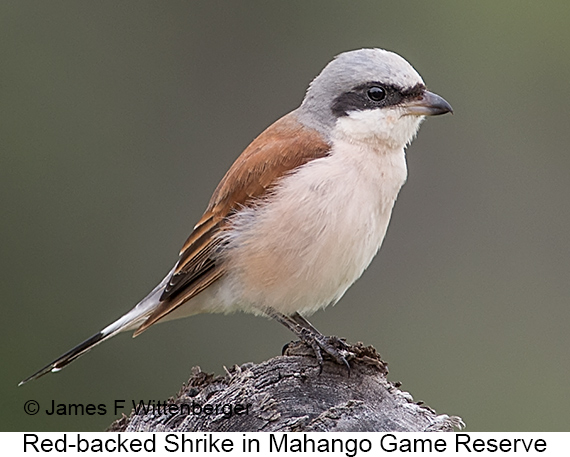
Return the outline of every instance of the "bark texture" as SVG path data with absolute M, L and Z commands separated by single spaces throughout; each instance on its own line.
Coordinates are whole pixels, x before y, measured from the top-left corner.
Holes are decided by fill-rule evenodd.
M 268 432 L 355 431 L 451 431 L 464 425 L 459 417 L 438 414 L 430 408 L 414 401 L 410 394 L 399 389 L 400 385 L 387 381 L 388 368 L 373 347 L 365 347 L 360 343 L 351 347 L 350 374 L 345 366 L 339 365 L 326 357 L 321 374 L 312 350 L 301 342 L 295 342 L 287 346 L 283 355 L 258 364 L 247 364 L 232 367 L 223 377 L 202 372 L 199 367 L 193 368 L 191 377 L 178 394 L 168 401 L 168 405 L 174 405 L 170 411 L 158 411 L 124 416 L 109 427 L 108 431 L 195 432 L 235 431 L 240 432 L 264 431 Z

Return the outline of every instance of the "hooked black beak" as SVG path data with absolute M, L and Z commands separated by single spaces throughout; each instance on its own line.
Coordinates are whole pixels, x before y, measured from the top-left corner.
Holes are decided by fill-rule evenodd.
M 403 104 L 406 110 L 406 115 L 427 116 L 431 116 L 445 114 L 449 112 L 453 114 L 453 110 L 450 104 L 442 97 L 426 90 L 422 94 L 421 96 L 415 99 L 408 101 Z

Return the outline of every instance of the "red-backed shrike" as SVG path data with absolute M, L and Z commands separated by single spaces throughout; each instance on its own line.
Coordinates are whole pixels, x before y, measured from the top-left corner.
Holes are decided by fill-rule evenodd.
M 238 158 L 217 187 L 206 210 L 182 248 L 178 262 L 159 285 L 125 315 L 25 380 L 21 384 L 53 371 L 58 371 L 99 343 L 123 331 L 134 330 L 135 337 L 157 322 L 202 313 L 225 313 L 240 311 L 269 316 L 284 324 L 313 348 L 322 366 L 322 349 L 339 362 L 347 364 L 347 346 L 336 338 L 323 336 L 303 317 L 338 301 L 369 265 L 382 243 L 397 195 L 406 178 L 405 147 L 412 141 L 425 117 L 451 112 L 452 108 L 443 98 L 426 90 L 421 77 L 408 62 L 398 55 L 381 49 L 362 49 L 340 54 L 313 80 L 300 107 L 278 120 L 257 137 Z

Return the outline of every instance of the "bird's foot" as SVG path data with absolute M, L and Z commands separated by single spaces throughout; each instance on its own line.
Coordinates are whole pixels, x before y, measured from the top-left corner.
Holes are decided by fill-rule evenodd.
M 311 347 L 317 360 L 319 367 L 319 373 L 322 373 L 323 363 L 323 351 L 339 364 L 344 365 L 348 371 L 348 375 L 350 375 L 350 366 L 348 361 L 356 355 L 349 350 L 351 346 L 342 339 L 335 336 L 325 336 L 322 334 L 300 314 L 295 313 L 290 316 L 282 314 L 271 308 L 265 308 L 266 314 L 281 323 L 294 333 L 301 341 Z
M 335 336 L 326 336 L 319 333 L 302 332 L 306 334 L 300 336 L 301 339 L 313 349 L 319 366 L 319 373 L 321 373 L 323 368 L 323 351 L 331 357 L 336 362 L 341 365 L 344 365 L 347 369 L 348 376 L 350 376 L 351 368 L 348 361 L 355 356 L 349 349 L 351 347 L 343 340 Z

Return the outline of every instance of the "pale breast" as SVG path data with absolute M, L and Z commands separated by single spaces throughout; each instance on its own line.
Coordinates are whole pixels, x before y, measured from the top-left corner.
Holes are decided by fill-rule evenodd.
M 287 315 L 296 311 L 308 314 L 337 301 L 370 263 L 380 246 L 386 232 L 395 199 L 406 178 L 406 164 L 403 150 L 382 155 L 368 147 L 354 145 L 346 142 L 336 142 L 329 156 L 314 160 L 300 167 L 293 173 L 281 179 L 270 196 L 256 206 L 239 211 L 232 219 L 232 229 L 227 233 L 228 248 L 225 254 L 234 297 L 240 297 L 238 308 L 251 311 L 264 306 L 270 306 Z

